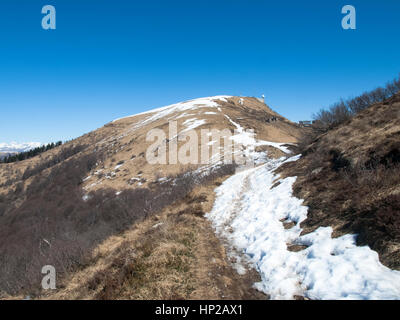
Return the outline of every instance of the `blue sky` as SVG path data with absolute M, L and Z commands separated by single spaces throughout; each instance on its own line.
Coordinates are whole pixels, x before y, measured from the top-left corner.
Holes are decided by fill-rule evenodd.
M 397 76 L 400 71 L 400 43 L 398 39 L 400 28 L 400 0 L 301 1 L 221 0 L 162 1 L 92 0 L 1 0 L 0 5 L 0 142 L 50 141 L 71 139 L 95 129 L 116 118 L 188 99 L 221 94 L 259 96 L 265 93 L 267 103 L 275 110 L 294 121 L 311 118 L 312 113 L 335 102 L 341 97 L 348 97 L 383 84 Z M 357 30 L 342 30 L 341 25 L 341 7 L 347 4 L 355 6 L 357 13 Z M 47 4 L 55 6 L 57 13 L 57 30 L 43 30 L 41 26 L 41 7 Z

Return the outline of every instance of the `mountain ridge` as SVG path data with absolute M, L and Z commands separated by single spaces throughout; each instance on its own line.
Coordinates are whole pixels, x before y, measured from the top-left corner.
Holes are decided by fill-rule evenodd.
M 395 298 L 400 295 L 399 272 L 383 266 L 377 257 L 387 266 L 396 268 L 399 260 L 396 233 L 396 209 L 391 197 L 398 187 L 396 170 L 398 135 L 398 97 L 370 107 L 335 129 L 317 136 L 301 151 L 297 142 L 302 136 L 313 134 L 314 128 L 303 128 L 274 112 L 257 98 L 216 96 L 187 101 L 115 120 L 94 131 L 33 158 L 11 164 L 0 164 L 0 257 L 0 293 L 4 298 L 25 294 L 41 299 L 286 299 Z M 58 271 L 60 289 L 54 292 L 45 292 L 36 286 L 41 281 L 37 270 L 45 264 L 54 264 Z M 202 158 L 203 147 L 219 151 Z M 154 164 L 150 155 L 165 155 L 163 150 L 174 157 L 156 158 Z M 381 208 L 371 207 L 371 198 L 383 204 Z M 187 158 L 188 150 L 197 156 Z M 239 162 L 238 155 L 250 161 Z M 382 239 L 382 227 L 387 229 Z M 356 245 L 371 245 L 372 249 Z M 207 139 L 201 140 L 203 131 Z
M 65 269 L 65 265 L 74 275 L 87 258 L 91 261 L 101 245 L 111 241 L 110 249 L 117 245 L 112 238 L 138 228 L 147 230 L 141 237 L 143 243 L 148 243 L 155 251 L 159 250 L 165 241 L 173 247 L 196 252 L 193 258 L 184 261 L 184 268 L 196 273 L 193 281 L 197 281 L 195 293 L 180 292 L 184 296 L 221 298 L 221 289 L 227 287 L 230 280 L 234 287 L 241 283 L 242 293 L 231 292 L 231 297 L 243 297 L 250 293 L 256 274 L 238 275 L 233 271 L 222 245 L 213 240 L 217 252 L 203 252 L 209 240 L 203 237 L 213 232 L 203 214 L 213 202 L 213 185 L 234 172 L 234 163 L 224 163 L 225 159 L 235 152 L 247 152 L 257 161 L 262 161 L 265 153 L 272 157 L 280 157 L 287 151 L 286 143 L 295 143 L 303 129 L 276 113 L 256 98 L 236 97 L 209 97 L 184 102 L 109 122 L 100 128 L 30 159 L 8 164 L 0 164 L 0 255 L 6 257 L 0 261 L 0 283 L 6 284 L 0 290 L 17 295 L 22 291 L 32 296 L 41 293 L 36 284 L 40 275 L 35 270 L 46 264 L 54 264 L 66 286 L 69 273 Z M 216 158 L 208 157 L 183 163 L 179 159 L 187 159 L 184 153 L 178 153 L 191 140 L 183 139 L 185 135 L 201 137 L 202 130 L 213 130 L 233 138 L 222 142 L 221 147 L 230 141 L 238 145 L 239 149 L 220 149 L 216 147 L 217 139 L 210 135 L 207 145 L 209 149 L 222 150 Z M 149 132 L 160 132 L 166 135 L 159 143 L 167 140 L 176 143 L 178 163 L 150 164 L 146 154 L 151 151 L 153 142 L 146 139 Z M 218 273 L 206 260 L 215 258 L 225 273 L 226 280 L 216 280 L 213 295 L 206 288 L 205 272 Z M 159 270 L 165 270 L 165 280 L 172 275 L 179 281 L 187 281 L 187 275 L 171 268 L 170 262 L 166 265 L 159 259 L 168 253 L 167 261 L 176 259 L 173 252 L 166 250 L 162 255 L 153 257 L 161 264 Z M 157 236 L 166 240 L 159 242 L 146 235 L 154 233 L 152 226 L 158 223 L 169 226 L 173 239 L 164 235 L 165 229 L 156 230 Z M 94 291 L 85 293 L 91 296 L 108 297 L 101 290 L 106 290 L 108 280 L 102 278 Z M 193 143 L 192 151 L 201 155 L 201 138 Z M 175 290 L 166 289 L 165 294 L 156 295 L 162 298 L 172 298 Z M 192 243 L 189 234 L 195 234 L 203 249 Z M 176 133 L 170 134 L 170 127 L 176 124 Z M 201 263 L 205 269 L 201 270 L 196 269 L 196 263 Z M 112 249 L 109 258 L 114 259 L 116 254 Z M 23 255 L 26 264 L 18 262 Z M 112 271 L 118 274 L 126 267 Z M 178 226 L 189 233 L 183 235 Z M 182 239 L 184 247 L 175 239 Z M 139 253 L 146 248 L 137 247 Z M 252 297 L 262 297 L 253 292 Z M 172 146 L 167 142 L 167 151 Z M 129 295 L 134 294 L 127 288 Z M 252 145 L 258 150 L 251 150 Z M 198 250 L 203 250 L 200 257 Z M 10 251 L 11 242 L 14 249 Z M 86 276 L 85 281 L 91 280 Z

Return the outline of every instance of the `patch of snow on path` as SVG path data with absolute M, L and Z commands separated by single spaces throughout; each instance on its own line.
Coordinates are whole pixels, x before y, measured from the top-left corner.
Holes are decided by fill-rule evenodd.
M 400 272 L 388 268 L 379 263 L 378 254 L 367 246 L 361 247 L 356 246 L 356 235 L 346 235 L 332 240 L 332 227 L 321 227 L 311 233 L 301 236 L 300 223 L 306 219 L 308 207 L 302 205 L 302 201 L 292 195 L 292 187 L 297 177 L 281 179 L 273 171 L 285 161 L 281 158 L 277 160 L 270 160 L 264 165 L 235 174 L 216 189 L 217 197 L 212 211 L 206 215 L 212 222 L 218 235 L 226 239 L 233 250 L 239 250 L 247 256 L 261 276 L 261 282 L 255 284 L 256 288 L 270 295 L 272 299 L 292 299 L 294 295 L 302 295 L 312 299 L 400 299 Z M 306 249 L 296 252 L 287 250 L 289 244 L 307 245 Z M 285 229 L 282 221 L 295 222 L 295 226 L 290 229 Z M 295 161 L 299 157 L 293 157 L 286 161 Z M 272 188 L 278 179 L 280 184 Z

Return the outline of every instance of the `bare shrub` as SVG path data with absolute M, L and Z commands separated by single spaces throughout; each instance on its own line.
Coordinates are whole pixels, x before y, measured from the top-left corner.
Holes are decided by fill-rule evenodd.
M 350 162 L 343 154 L 340 150 L 336 149 L 332 149 L 328 152 L 331 157 L 332 169 L 337 172 L 337 171 L 350 167 L 351 163 Z
M 74 146 L 66 147 L 62 148 L 59 153 L 55 155 L 49 160 L 41 162 L 39 164 L 32 168 L 28 167 L 21 178 L 25 180 L 37 174 L 42 172 L 44 170 L 52 167 L 61 162 L 66 160 L 84 150 L 88 147 L 84 145 L 77 145 L 79 146 Z
M 203 175 L 193 172 L 188 172 L 171 177 L 166 183 L 160 184 L 152 190 L 144 188 L 126 190 L 117 196 L 114 190 L 109 189 L 92 192 L 88 201 L 83 201 L 82 196 L 81 181 L 102 155 L 94 153 L 73 158 L 56 165 L 46 174 L 37 175 L 24 193 L 25 200 L 19 207 L 0 217 L 0 290 L 11 294 L 22 293 L 33 295 L 38 293 L 42 276 L 40 272 L 43 265 L 49 264 L 55 267 L 60 277 L 85 265 L 94 246 L 113 234 L 121 232 L 133 224 L 161 210 L 166 206 L 183 199 L 197 185 L 205 183 L 234 172 L 234 165 L 227 165 L 215 168 Z
M 363 110 L 376 103 L 382 102 L 396 94 L 400 91 L 400 75 L 399 78 L 387 83 L 385 87 L 379 87 L 371 91 L 364 93 L 357 97 L 341 101 L 331 106 L 328 110 L 322 108 L 320 111 L 313 115 L 313 119 L 320 122 L 325 130 L 328 130 L 345 122 Z

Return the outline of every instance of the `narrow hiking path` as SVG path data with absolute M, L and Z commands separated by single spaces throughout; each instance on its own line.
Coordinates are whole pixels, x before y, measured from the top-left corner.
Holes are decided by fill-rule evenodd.
M 243 300 L 269 299 L 267 295 L 253 287 L 254 283 L 261 280 L 259 273 L 251 267 L 244 273 L 238 273 L 233 266 L 235 262 L 220 239 L 215 234 L 210 222 L 202 214 L 211 210 L 215 200 L 215 188 L 228 177 L 223 177 L 210 184 L 199 186 L 183 200 L 170 206 L 155 216 L 134 225 L 124 233 L 111 237 L 102 243 L 95 251 L 91 261 L 87 265 L 59 283 L 56 291 L 44 294 L 40 299 L 150 299 Z
M 262 286 L 267 282 L 258 262 L 262 261 L 269 251 L 275 259 L 279 257 L 279 252 L 274 252 L 261 244 L 261 252 L 252 251 L 260 240 L 257 235 L 263 234 L 264 238 L 270 239 L 270 246 L 274 246 L 279 241 L 285 245 L 289 240 L 278 236 L 277 232 L 268 233 L 268 229 L 257 224 L 262 221 L 263 207 L 268 200 L 268 196 L 263 193 L 266 181 L 254 181 L 256 177 L 262 173 L 269 173 L 267 181 L 272 186 L 275 179 L 272 173 L 283 161 L 282 159 L 271 159 L 266 163 L 258 167 L 246 169 L 229 178 L 221 187 L 216 190 L 216 200 L 212 211 L 206 215 L 212 222 L 218 236 L 227 247 L 228 254 L 234 262 L 233 266 L 239 274 L 244 274 L 253 269 L 257 270 L 262 280 L 254 284 L 257 289 L 273 298 L 290 298 L 296 296 L 304 296 L 297 274 L 283 269 L 279 270 L 280 275 L 267 288 Z M 274 224 L 270 231 L 284 225 L 281 223 L 282 217 L 276 221 L 272 219 L 267 223 Z M 290 288 L 290 294 L 287 294 L 278 286 L 278 282 L 285 282 L 285 286 Z M 273 267 L 277 262 L 268 264 Z
M 219 238 L 225 242 L 230 256 L 236 256 L 235 267 L 240 274 L 252 267 L 256 268 L 262 279 L 255 284 L 256 288 L 274 299 L 290 299 L 301 297 L 312 299 L 400 299 L 400 272 L 387 268 L 381 264 L 377 253 L 369 248 L 356 246 L 356 235 L 347 235 L 337 238 L 332 238 L 332 227 L 321 227 L 310 233 L 303 235 L 300 225 L 307 217 L 308 208 L 302 205 L 303 201 L 292 195 L 292 187 L 297 177 L 282 178 L 274 173 L 275 169 L 287 161 L 296 161 L 300 157 L 294 157 L 287 159 L 283 158 L 275 160 L 271 159 L 261 166 L 237 173 L 226 180 L 216 191 L 216 198 L 213 208 L 206 216 L 212 223 Z

